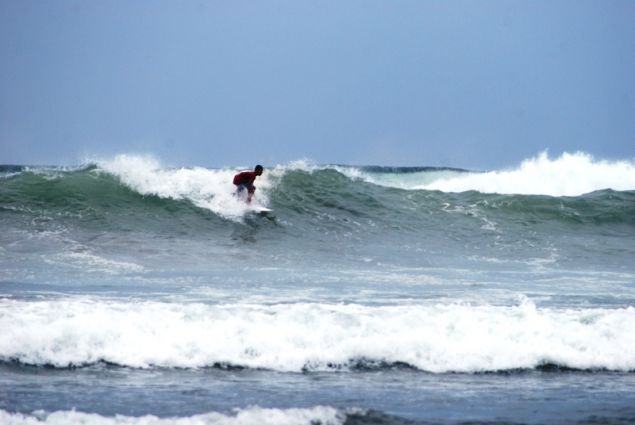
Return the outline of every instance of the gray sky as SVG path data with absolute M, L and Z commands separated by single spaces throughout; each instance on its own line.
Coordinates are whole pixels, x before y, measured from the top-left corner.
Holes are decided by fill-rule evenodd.
M 321 163 L 400 165 L 441 165 L 485 169 L 515 164 L 547 148 L 553 156 L 563 151 L 585 151 L 601 158 L 635 158 L 635 1 L 416 0 L 261 1 L 61 0 L 52 1 L 0 0 L 0 163 L 75 164 L 90 156 L 107 158 L 119 153 L 150 153 L 169 165 L 223 166 L 262 163 L 269 165 L 305 158 Z

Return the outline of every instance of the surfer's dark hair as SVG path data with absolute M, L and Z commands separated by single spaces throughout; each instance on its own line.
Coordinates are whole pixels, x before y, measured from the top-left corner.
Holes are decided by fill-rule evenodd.
M 254 169 L 256 171 L 263 170 L 263 166 L 261 165 L 256 165 Z

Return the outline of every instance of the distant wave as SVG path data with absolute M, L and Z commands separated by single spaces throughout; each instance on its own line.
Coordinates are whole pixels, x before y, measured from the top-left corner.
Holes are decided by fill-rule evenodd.
M 545 151 L 538 156 L 525 160 L 516 168 L 476 173 L 457 172 L 452 170 L 426 171 L 402 175 L 398 177 L 389 174 L 372 172 L 361 173 L 360 177 L 369 182 L 411 190 L 437 190 L 445 192 L 455 192 L 476 191 L 484 193 L 565 196 L 578 196 L 595 191 L 610 189 L 618 191 L 635 190 L 635 163 L 631 160 L 616 161 L 596 160 L 590 155 L 582 152 L 562 154 L 559 158 L 551 159 Z
M 551 365 L 562 368 L 635 371 L 635 311 L 634 307 L 615 309 L 580 309 L 558 310 L 537 307 L 527 299 L 512 307 L 464 305 L 460 304 L 440 305 L 375 306 L 304 303 L 272 305 L 216 305 L 149 302 L 122 302 L 73 298 L 32 302 L 7 299 L 0 300 L 0 329 L 0 359 L 6 362 L 59 367 L 83 366 L 102 362 L 131 367 L 240 367 L 293 372 L 383 367 L 401 364 L 427 372 L 485 372 L 538 368 Z

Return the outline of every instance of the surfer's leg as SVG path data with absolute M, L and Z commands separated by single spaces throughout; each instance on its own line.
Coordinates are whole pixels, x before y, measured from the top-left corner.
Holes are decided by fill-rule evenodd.
M 256 187 L 252 184 L 247 186 L 248 195 L 247 196 L 247 202 L 250 203 L 253 195 L 255 193 Z
M 239 185 L 238 185 L 235 192 L 234 191 L 234 196 L 243 198 L 245 195 L 245 191 L 247 188 L 247 186 L 243 184 Z

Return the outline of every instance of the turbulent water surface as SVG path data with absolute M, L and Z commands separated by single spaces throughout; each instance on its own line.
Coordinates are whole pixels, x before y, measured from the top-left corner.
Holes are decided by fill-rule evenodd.
M 623 424 L 635 422 L 635 166 L 632 161 L 600 161 L 580 152 L 552 159 L 544 154 L 509 169 L 487 172 L 434 167 L 320 166 L 300 162 L 268 168 L 258 182 L 254 205 L 272 208 L 271 214 L 256 214 L 233 194 L 232 176 L 239 169 L 167 168 L 150 157 L 126 155 L 77 167 L 0 166 L 0 423 L 17 424 L 282 424 L 537 423 Z

